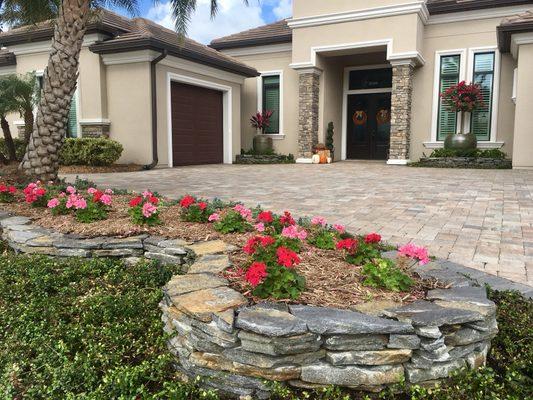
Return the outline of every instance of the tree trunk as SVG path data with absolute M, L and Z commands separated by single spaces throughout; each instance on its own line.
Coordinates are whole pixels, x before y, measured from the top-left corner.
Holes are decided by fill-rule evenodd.
M 7 159 L 4 155 L 4 154 L 0 152 L 0 163 L 5 164 L 3 165 L 7 165 L 9 161 Z
M 7 150 L 7 158 L 11 161 L 16 161 L 16 150 L 14 142 L 11 133 L 8 121 L 6 120 L 5 116 L 0 116 L 0 123 L 1 127 L 5 140 L 5 146 Z
M 33 110 L 31 109 L 26 109 L 24 115 L 24 120 L 25 124 L 24 131 L 24 137 L 25 145 L 27 146 L 30 140 L 34 127 L 34 117 Z
M 42 93 L 39 103 L 35 123 L 23 160 L 20 167 L 26 175 L 45 181 L 56 180 L 59 166 L 59 152 L 65 138 L 68 124 L 68 115 L 72 97 L 75 91 L 78 74 L 79 56 L 89 16 L 90 6 L 90 0 L 62 0 L 58 16 L 55 22 L 54 33 L 48 64 L 44 72 Z

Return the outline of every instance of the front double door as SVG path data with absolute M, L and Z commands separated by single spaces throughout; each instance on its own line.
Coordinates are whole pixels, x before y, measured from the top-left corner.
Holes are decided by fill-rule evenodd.
M 388 160 L 390 142 L 391 120 L 391 93 L 374 93 L 372 94 L 354 94 L 348 95 L 347 108 L 347 134 L 346 153 L 347 159 Z

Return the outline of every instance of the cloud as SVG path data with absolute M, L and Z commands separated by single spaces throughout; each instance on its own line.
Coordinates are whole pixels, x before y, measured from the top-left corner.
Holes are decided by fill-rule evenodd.
M 191 38 L 202 43 L 209 43 L 212 39 L 238 32 L 262 25 L 266 23 L 262 16 L 262 10 L 259 3 L 251 1 L 249 6 L 245 6 L 243 0 L 219 0 L 219 8 L 217 16 L 212 20 L 210 16 L 210 0 L 198 0 L 197 4 L 197 8 L 191 19 L 188 29 L 187 35 Z M 174 20 L 172 16 L 170 4 L 167 2 L 160 2 L 149 9 L 146 17 L 167 28 L 174 29 Z M 284 11 L 281 9 L 287 5 L 281 3 L 291 2 L 289 0 L 279 0 L 280 14 Z
M 278 4 L 273 8 L 273 13 L 277 18 L 278 19 L 283 19 L 292 16 L 292 0 L 279 0 Z

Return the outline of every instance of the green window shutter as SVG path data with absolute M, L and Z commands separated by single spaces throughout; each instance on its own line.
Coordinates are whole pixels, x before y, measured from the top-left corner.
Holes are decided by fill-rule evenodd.
M 452 86 L 459 83 L 461 56 L 459 55 L 452 55 L 450 56 L 442 56 L 440 62 L 439 93 L 441 94 Z M 439 96 L 438 122 L 437 131 L 437 140 L 444 140 L 447 135 L 457 133 L 457 123 L 458 113 L 447 109 L 441 98 Z
M 489 52 L 487 53 L 477 53 L 474 57 L 474 69 L 473 82 L 481 86 L 481 90 L 484 102 L 484 107 L 473 112 L 471 116 L 471 132 L 475 134 L 479 140 L 490 140 L 492 116 L 493 100 L 494 73 L 495 61 L 495 52 Z
M 270 126 L 266 130 L 266 134 L 276 134 L 280 133 L 280 78 L 279 74 L 274 76 L 267 76 L 263 77 L 263 111 L 271 111 L 273 112 L 272 116 L 270 120 Z
M 70 112 L 69 110 L 68 118 L 67 137 L 72 138 L 78 137 L 77 136 L 78 124 L 77 115 L 77 111 L 76 98 L 75 94 L 72 98 L 71 103 Z

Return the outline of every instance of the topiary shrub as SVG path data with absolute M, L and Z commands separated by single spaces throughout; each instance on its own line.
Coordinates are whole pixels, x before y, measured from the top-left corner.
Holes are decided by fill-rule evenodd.
M 110 139 L 100 138 L 67 138 L 60 152 L 60 163 L 63 165 L 77 165 L 100 166 L 107 166 L 115 163 L 120 157 L 124 147 L 119 143 Z

